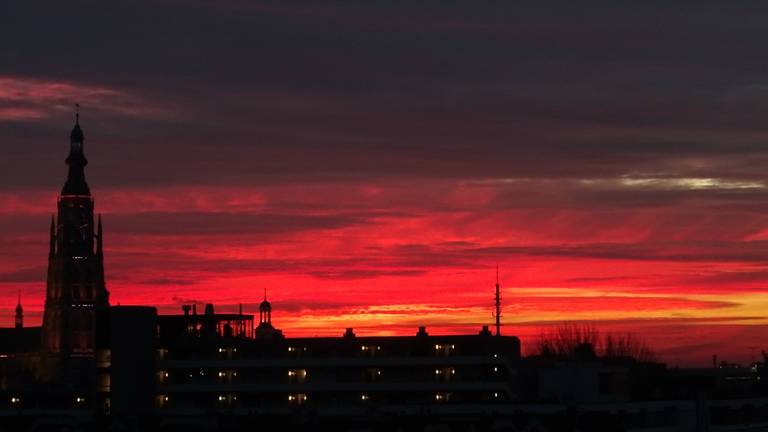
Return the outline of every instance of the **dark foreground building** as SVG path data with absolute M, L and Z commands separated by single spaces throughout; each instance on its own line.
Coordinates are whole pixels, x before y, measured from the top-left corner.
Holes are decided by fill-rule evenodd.
M 272 324 L 272 306 L 265 297 L 257 317 L 243 313 L 218 314 L 210 303 L 198 314 L 197 305 L 185 305 L 178 315 L 158 315 L 155 307 L 110 305 L 104 277 L 103 229 L 100 218 L 94 218 L 94 202 L 85 179 L 84 135 L 77 121 L 70 138 L 69 171 L 50 230 L 49 266 L 43 327 L 24 327 L 21 301 L 17 306 L 14 328 L 0 329 L 0 431 L 95 430 L 286 430 L 505 431 L 593 430 L 676 431 L 768 430 L 768 381 L 763 363 L 747 369 L 669 370 L 663 364 L 639 362 L 631 358 L 599 358 L 587 348 L 576 357 L 521 357 L 518 337 L 498 335 L 485 327 L 473 335 L 433 336 L 422 327 L 411 336 L 359 337 L 352 328 L 332 338 L 287 338 Z

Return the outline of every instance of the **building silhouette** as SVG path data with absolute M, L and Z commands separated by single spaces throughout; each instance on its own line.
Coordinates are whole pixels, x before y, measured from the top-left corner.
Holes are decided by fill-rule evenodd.
M 57 203 L 58 209 L 57 215 L 51 219 L 46 294 L 42 333 L 42 361 L 44 366 L 41 372 L 44 379 L 52 381 L 69 380 L 80 381 L 82 376 L 81 368 L 89 368 L 94 359 L 96 317 L 98 313 L 106 311 L 109 306 L 109 294 L 105 286 L 103 259 L 103 230 L 100 216 L 96 226 L 94 215 L 94 201 L 85 178 L 85 168 L 88 162 L 84 152 L 85 137 L 79 123 L 79 112 L 70 135 L 70 152 L 66 159 L 68 174 Z
M 636 430 L 701 431 L 718 424 L 728 426 L 757 423 L 768 425 L 768 379 L 764 362 L 747 369 L 668 370 L 665 365 L 621 356 L 600 358 L 592 346 L 579 346 L 574 356 L 543 355 L 522 357 L 519 338 L 501 335 L 501 297 L 497 271 L 494 304 L 495 335 L 486 325 L 473 335 L 432 335 L 422 326 L 411 336 L 375 337 L 357 336 L 352 326 L 337 337 L 287 338 L 273 320 L 273 306 L 266 296 L 258 306 L 258 322 L 240 306 L 238 313 L 217 313 L 213 304 L 206 304 L 199 314 L 197 304 L 184 304 L 179 314 L 159 315 L 152 306 L 110 306 L 104 275 L 104 234 L 101 219 L 94 216 L 94 201 L 85 178 L 84 134 L 77 115 L 70 138 L 68 173 L 51 222 L 45 307 L 42 327 L 24 327 L 20 294 L 12 328 L 0 328 L 0 430 L 61 430 L 249 430 L 262 429 L 306 430 L 312 428 L 342 430 Z

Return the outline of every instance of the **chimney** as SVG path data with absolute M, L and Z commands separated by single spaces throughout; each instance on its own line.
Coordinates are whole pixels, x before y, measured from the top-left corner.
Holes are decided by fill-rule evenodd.
M 184 313 L 184 316 L 189 316 L 191 308 L 191 306 L 189 305 L 182 305 L 182 309 Z

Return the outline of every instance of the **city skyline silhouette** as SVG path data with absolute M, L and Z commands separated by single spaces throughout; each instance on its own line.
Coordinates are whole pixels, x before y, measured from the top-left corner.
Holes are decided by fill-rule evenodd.
M 767 4 L 759 2 L 444 2 L 373 2 L 242 0 L 89 1 L 39 2 L 31 0 L 0 5 L 0 398 L 0 432 L 99 431 L 214 432 L 218 431 L 481 432 L 671 432 L 768 431 L 768 109 Z
M 495 266 L 500 266 L 505 330 L 520 337 L 525 353 L 540 334 L 567 321 L 590 323 L 606 332 L 633 333 L 650 342 L 662 360 L 676 366 L 709 366 L 712 356 L 747 365 L 767 330 L 765 157 L 760 4 L 716 10 L 707 5 L 582 8 L 559 2 L 559 7 L 498 5 L 489 7 L 308 4 L 202 4 L 179 11 L 175 4 L 107 7 L 76 2 L 68 5 L 13 5 L 0 33 L 9 43 L 0 64 L 0 132 L 5 148 L 0 217 L 0 322 L 12 327 L 19 290 L 28 327 L 42 324 L 49 223 L 65 171 L 66 138 L 77 102 L 88 134 L 88 176 L 107 231 L 104 269 L 112 304 L 158 306 L 160 313 L 177 313 L 183 303 L 214 303 L 221 311 L 257 313 L 263 288 L 269 289 L 276 320 L 288 336 L 335 336 L 351 326 L 362 335 L 410 335 L 421 325 L 436 333 L 464 334 L 493 323 Z M 32 26 L 38 37 L 25 37 Z

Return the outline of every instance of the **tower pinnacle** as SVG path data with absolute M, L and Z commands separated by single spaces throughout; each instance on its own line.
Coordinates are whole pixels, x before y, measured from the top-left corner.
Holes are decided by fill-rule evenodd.
M 62 196 L 81 195 L 90 196 L 90 191 L 85 179 L 84 169 L 88 162 L 84 154 L 84 134 L 79 124 L 79 103 L 76 108 L 75 124 L 70 134 L 70 152 L 65 162 L 69 167 L 69 173 L 61 194 Z

